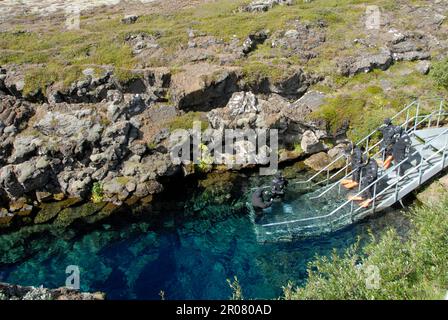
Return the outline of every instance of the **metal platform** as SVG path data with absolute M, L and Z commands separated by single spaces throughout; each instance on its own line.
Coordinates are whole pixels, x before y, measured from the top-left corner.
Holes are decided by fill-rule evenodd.
M 362 190 L 360 188 L 350 193 L 341 186 L 340 181 L 352 175 L 348 162 L 342 169 L 332 172 L 331 167 L 333 162 L 340 161 L 341 156 L 306 181 L 299 181 L 291 183 L 319 186 L 317 190 L 304 194 L 290 195 L 281 203 L 276 203 L 261 216 L 257 216 L 249 202 L 248 206 L 257 238 L 259 242 L 291 241 L 297 238 L 314 236 L 339 230 L 374 213 L 388 208 L 440 172 L 448 166 L 448 127 L 443 127 L 448 115 L 444 101 L 440 99 L 431 110 L 426 109 L 423 114 L 418 101 L 412 103 L 399 112 L 393 119 L 398 119 L 406 114 L 405 120 L 401 125 L 411 137 L 412 143 L 408 157 L 400 163 L 386 170 L 380 169 L 377 180 Z M 380 163 L 382 159 L 382 153 L 378 147 L 381 141 L 372 141 L 379 128 L 360 141 L 357 145 L 364 145 L 369 155 Z M 373 198 L 369 207 L 365 208 L 360 207 L 358 202 L 347 199 L 349 195 L 362 195 L 367 188 L 373 189 Z M 403 167 L 406 171 L 402 177 L 397 174 L 399 167 Z M 326 177 L 318 182 L 313 180 L 322 176 Z

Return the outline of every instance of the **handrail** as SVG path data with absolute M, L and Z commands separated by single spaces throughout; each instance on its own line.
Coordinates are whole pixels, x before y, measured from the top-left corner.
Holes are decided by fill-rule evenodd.
M 331 190 L 336 186 L 338 186 L 340 181 L 347 178 L 353 174 L 355 170 L 352 170 L 352 171 L 333 184 L 323 192 L 317 196 L 310 198 L 311 199 L 317 199 L 321 197 L 327 193 Z M 423 123 L 428 119 L 432 117 L 435 112 L 439 113 L 438 111 L 434 111 L 429 114 L 421 116 L 425 118 L 416 124 L 418 126 Z M 330 177 L 328 178 L 331 179 L 338 175 L 341 171 L 345 170 L 345 167 L 344 167 Z M 374 154 L 371 158 L 374 158 L 384 151 L 380 150 Z M 372 148 L 373 149 L 378 145 L 380 144 L 383 139 L 380 140 L 380 141 L 375 144 Z M 416 116 L 408 120 L 407 122 L 411 122 L 415 119 L 413 118 L 418 118 L 420 117 Z M 410 135 L 415 135 L 415 130 L 411 129 L 412 132 L 409 132 Z M 402 126 L 406 124 L 407 123 L 404 123 L 399 126 Z M 367 152 L 371 150 L 366 151 Z
M 448 113 L 444 112 L 445 113 L 441 113 L 438 111 L 433 111 L 432 113 L 423 115 L 415 116 L 407 120 L 399 126 L 401 126 L 401 127 L 406 125 L 407 127 L 407 124 L 414 121 L 414 119 L 417 119 L 421 117 L 426 117 L 414 126 L 418 126 L 429 118 L 431 118 L 434 113 L 438 113 L 439 117 L 443 115 L 448 115 Z M 338 175 L 340 173 L 348 168 L 348 164 L 346 164 L 346 165 L 337 171 L 337 172 L 330 176 L 325 179 L 315 183 L 317 185 L 332 179 Z M 381 139 L 374 145 L 369 147 L 363 154 L 367 154 L 381 143 L 383 139 Z M 353 174 L 354 169 L 350 173 L 346 174 L 347 175 L 340 179 L 344 179 Z M 376 157 L 380 152 L 381 154 L 381 150 L 380 150 L 371 157 Z M 415 128 L 411 128 L 408 133 L 413 133 L 413 129 Z
M 437 150 L 428 158 L 421 157 L 420 163 L 416 166 L 407 171 L 404 175 L 399 177 L 393 184 L 389 185 L 376 195 L 372 200 L 375 200 L 387 191 L 393 187 L 397 186 L 399 182 L 403 180 L 408 176 L 415 171 L 420 170 L 424 163 L 429 164 L 430 160 L 440 153 L 442 153 L 442 162 L 444 158 L 443 154 L 446 150 L 448 143 L 448 139 L 447 139 L 443 148 L 444 149 Z M 407 161 L 410 156 L 409 156 L 397 165 L 398 169 L 403 163 Z M 435 139 L 447 133 L 448 133 L 448 129 L 439 134 Z M 388 176 L 384 175 L 378 179 L 373 183 L 375 184 L 379 182 L 383 178 Z M 354 214 L 364 208 L 359 207 L 354 211 L 349 214 Z M 385 201 L 391 197 L 386 198 L 381 201 Z M 394 194 L 390 197 L 395 196 Z M 432 138 L 429 142 L 433 140 Z M 418 152 L 417 150 L 414 154 Z M 372 185 L 368 186 L 371 187 Z M 412 183 L 412 181 L 409 182 Z M 346 216 L 348 215 L 343 215 Z
M 328 170 L 335 163 L 340 160 L 344 157 L 344 155 L 340 155 L 326 166 L 319 171 L 307 180 L 303 181 L 296 182 L 297 184 L 302 183 L 307 183 L 311 182 L 314 178 L 318 176 L 323 172 Z M 363 138 L 356 143 L 356 145 L 359 145 L 378 132 L 381 126 L 379 126 L 368 135 Z M 402 113 L 407 110 L 414 105 L 417 101 L 418 100 L 414 100 L 413 102 L 408 105 L 392 117 L 391 120 L 395 119 L 397 117 Z
M 430 157 L 426 159 L 422 157 L 420 162 L 418 166 L 412 168 L 402 176 L 399 177 L 393 184 L 389 185 L 376 195 L 375 199 L 377 198 L 393 187 L 394 187 L 401 181 L 415 171 L 420 170 L 421 166 L 423 166 L 424 163 L 429 164 L 428 161 L 429 161 L 437 155 L 445 150 L 445 147 L 444 149 L 438 150 L 433 153 Z M 358 207 L 353 213 L 357 213 L 360 210 L 364 208 L 360 207 Z M 401 165 L 406 161 L 404 160 L 399 164 Z M 383 201 L 386 200 L 385 198 Z
M 432 98 L 428 98 L 415 100 L 397 113 L 390 119 L 393 120 L 416 104 L 418 108 L 421 101 L 435 100 L 440 102 L 438 110 L 431 112 L 430 114 L 418 115 L 418 111 L 414 117 L 409 118 L 408 114 L 405 121 L 400 126 L 405 128 L 405 130 L 412 132 L 418 126 L 436 113 L 437 113 L 437 121 L 436 126 L 438 126 L 440 122 L 440 117 L 448 115 L 448 112 L 441 112 L 444 109 L 445 101 L 443 97 L 436 97 Z M 326 171 L 327 173 L 327 177 L 320 181 L 314 183 L 314 185 L 319 185 L 325 182 L 327 183 L 344 171 L 348 169 L 349 165 L 347 161 L 345 165 L 336 172 L 329 176 L 330 169 L 335 163 L 347 157 L 343 154 L 341 154 L 320 170 L 306 180 L 290 182 L 290 184 L 301 184 L 310 183 L 312 180 Z M 356 143 L 357 146 L 362 143 L 379 131 L 382 126 L 380 126 Z M 372 146 L 367 145 L 367 149 L 363 154 L 367 154 L 381 143 L 382 139 L 381 139 Z M 421 117 L 425 118 L 419 122 L 416 121 L 413 127 L 408 129 L 408 124 Z M 340 179 L 344 179 L 352 175 L 354 170 L 352 170 Z M 266 186 L 251 188 L 252 191 L 259 188 L 263 189 L 267 189 L 271 186 Z M 377 156 L 381 151 L 380 149 L 373 157 Z
M 278 222 L 276 223 L 272 223 L 261 225 L 264 227 L 272 226 L 281 225 L 300 222 L 311 221 L 319 219 L 327 218 L 333 215 L 348 204 L 349 204 L 355 200 L 348 200 L 328 214 L 320 216 L 306 218 L 289 221 Z M 355 195 L 356 196 L 360 195 L 377 183 L 388 175 L 385 173 Z M 416 150 L 412 155 L 408 155 L 404 160 L 390 168 L 389 171 L 393 171 L 393 170 L 398 168 L 412 156 L 420 152 Z M 447 133 L 448 133 L 448 129 L 443 131 L 443 132 L 427 141 L 428 143 Z M 440 152 L 440 150 L 431 155 L 429 159 Z M 422 161 L 418 166 L 413 168 L 414 170 L 422 165 Z M 393 184 L 395 185 L 401 179 L 399 179 Z M 446 145 L 443 150 L 445 152 Z M 349 213 L 353 215 L 353 212 Z
M 440 106 L 439 111 L 443 109 L 444 99 L 445 98 L 439 97 L 435 98 L 428 98 L 415 100 L 411 103 L 395 114 L 391 119 L 392 121 L 416 104 L 419 106 L 421 101 L 431 100 L 435 100 L 440 101 Z M 341 160 L 346 155 L 340 155 L 323 168 L 306 180 L 295 182 L 293 183 L 298 184 L 302 184 L 311 182 L 315 178 L 324 172 L 329 170 L 336 162 Z M 363 138 L 356 143 L 356 145 L 359 145 L 378 132 L 381 127 L 380 125 L 368 135 Z M 412 120 L 407 118 L 401 126 L 405 125 L 405 123 L 407 128 L 407 123 Z M 315 184 L 319 184 L 328 180 L 324 180 Z M 369 150 L 365 152 L 369 152 L 372 148 L 368 148 Z M 342 170 L 346 169 L 347 165 L 342 169 Z M 415 115 L 412 119 L 416 119 Z

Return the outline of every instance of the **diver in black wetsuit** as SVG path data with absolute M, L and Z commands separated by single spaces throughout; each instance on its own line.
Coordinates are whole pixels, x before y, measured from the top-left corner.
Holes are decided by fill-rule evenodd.
M 255 210 L 256 215 L 257 214 L 262 214 L 262 209 L 269 208 L 272 204 L 273 200 L 272 197 L 268 200 L 270 201 L 265 201 L 263 198 L 263 194 L 267 194 L 270 192 L 265 191 L 264 193 L 262 188 L 258 188 L 252 195 L 252 205 Z
M 362 173 L 361 184 L 360 188 L 361 190 L 365 189 L 361 195 L 354 197 L 350 197 L 350 200 L 354 200 L 358 201 L 365 200 L 359 205 L 362 207 L 368 207 L 373 200 L 373 193 L 375 186 L 374 184 L 368 188 L 367 187 L 375 181 L 378 177 L 378 166 L 377 161 L 371 158 L 368 158 L 366 163 L 362 167 Z
M 395 141 L 395 139 L 394 139 L 396 131 L 398 127 L 393 125 L 391 120 L 390 118 L 386 118 L 383 125 L 378 129 L 382 132 L 383 139 L 380 145 L 381 149 L 383 152 L 384 166 L 386 169 L 389 167 L 392 160 L 392 148 Z
M 376 180 L 378 176 L 378 166 L 377 162 L 373 159 L 369 158 L 362 170 L 363 177 L 361 183 L 361 189 L 363 189 Z M 372 186 L 366 190 L 363 194 L 364 198 L 371 199 L 373 196 L 373 192 L 374 186 Z
M 288 183 L 288 182 L 285 178 L 281 173 L 280 173 L 276 175 L 272 181 L 271 186 L 271 192 L 274 198 L 281 198 L 284 196 L 285 192 L 285 188 L 287 187 Z
M 364 149 L 363 147 L 359 148 L 359 147 L 355 145 L 355 146 L 351 145 L 351 150 L 347 150 L 350 155 L 352 171 L 353 171 L 352 176 L 352 180 L 343 180 L 341 181 L 342 185 L 348 189 L 351 189 L 355 187 L 359 184 L 360 178 L 361 169 L 365 160 Z
M 397 165 L 405 159 L 409 153 L 409 149 L 412 143 L 410 136 L 400 127 L 397 127 L 395 137 L 396 141 L 393 146 L 392 151 L 393 158 L 394 160 L 394 164 Z M 398 175 L 401 176 L 405 173 L 405 167 L 403 162 L 398 169 Z

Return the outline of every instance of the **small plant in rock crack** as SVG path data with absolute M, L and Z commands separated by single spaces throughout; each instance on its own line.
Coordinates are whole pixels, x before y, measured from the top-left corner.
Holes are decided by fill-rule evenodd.
M 103 200 L 103 189 L 101 183 L 97 182 L 96 181 L 93 185 L 91 194 L 91 198 L 92 202 L 97 203 L 104 201 Z

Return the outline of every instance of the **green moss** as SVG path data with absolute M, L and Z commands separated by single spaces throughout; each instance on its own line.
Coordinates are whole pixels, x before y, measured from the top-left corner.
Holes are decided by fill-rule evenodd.
M 208 122 L 206 118 L 206 114 L 202 112 L 188 112 L 184 114 L 177 117 L 173 119 L 167 124 L 170 131 L 173 131 L 179 129 L 191 129 L 193 128 L 193 124 L 196 120 L 201 122 L 201 131 L 205 130 L 208 126 Z
M 315 119 L 320 118 L 327 122 L 329 130 L 334 133 L 345 123 L 349 124 L 348 138 L 356 142 L 372 131 L 381 124 L 384 118 L 393 116 L 404 107 L 416 99 L 432 98 L 444 94 L 437 87 L 433 79 L 416 71 L 416 62 L 398 62 L 386 71 L 376 70 L 369 73 L 359 74 L 353 77 L 331 76 L 334 85 L 323 88 L 329 97 L 324 105 L 310 116 Z M 421 104 L 421 112 L 433 110 L 434 106 L 427 102 Z M 395 120 L 398 124 L 406 119 L 404 114 Z M 410 116 L 412 117 L 415 110 L 411 110 Z
M 122 83 L 128 83 L 134 80 L 138 79 L 142 77 L 142 74 L 138 72 L 136 72 L 132 70 L 120 68 L 115 68 L 114 73 L 115 78 Z
M 290 70 L 289 71 L 281 67 L 274 65 L 269 65 L 265 63 L 261 62 L 253 62 L 249 63 L 244 63 L 242 69 L 243 76 L 245 80 L 249 83 L 255 83 L 259 82 L 264 79 L 269 79 L 275 83 L 284 78 L 289 74 Z
M 58 227 L 66 227 L 73 223 L 75 220 L 85 218 L 96 213 L 102 209 L 106 204 L 102 202 L 95 203 L 94 202 L 90 203 L 85 203 L 80 206 L 76 207 L 71 207 L 63 209 L 56 218 L 53 224 Z
M 57 81 L 60 73 L 60 68 L 58 71 L 58 66 L 52 64 L 44 67 L 40 67 L 32 68 L 27 71 L 25 75 L 25 85 L 23 91 L 24 95 L 28 95 L 31 94 L 36 93 L 40 90 L 45 96 L 46 89 L 47 87 Z
M 119 182 L 119 184 L 124 186 L 130 181 L 130 177 L 124 176 L 120 176 L 115 179 L 118 184 Z
M 382 88 L 378 86 L 373 85 L 371 86 L 370 86 L 365 89 L 368 94 L 374 95 L 378 95 L 383 93 L 383 89 Z
M 131 49 L 129 46 L 116 43 L 104 42 L 94 49 L 90 58 L 86 58 L 86 62 L 90 62 L 94 64 L 101 65 L 109 65 L 113 66 L 117 68 L 130 68 L 134 66 L 134 60 Z
M 41 209 L 37 214 L 34 220 L 34 223 L 38 224 L 42 223 L 46 223 L 55 217 L 64 209 L 80 202 L 81 200 L 82 199 L 74 198 L 70 198 L 65 200 L 49 203 L 43 204 L 41 205 Z
M 322 119 L 326 121 L 330 131 L 334 133 L 339 129 L 346 123 L 353 121 L 354 117 L 357 115 L 363 115 L 363 110 L 365 105 L 365 101 L 351 96 L 342 95 L 332 98 L 328 98 L 323 106 L 320 107 L 320 109 L 311 114 L 311 117 L 315 119 Z
M 444 60 L 438 62 L 433 65 L 430 74 L 432 78 L 433 78 L 437 85 L 445 89 L 448 89 L 448 59 L 444 59 Z
M 147 145 L 147 147 L 151 150 L 155 149 L 157 146 L 158 145 L 154 142 L 148 142 Z
M 302 148 L 301 143 L 295 143 L 294 146 L 294 152 L 298 153 L 296 154 L 301 154 L 303 153 L 303 149 Z
M 93 185 L 91 195 L 91 199 L 93 203 L 99 203 L 103 201 L 103 190 L 102 186 L 100 182 L 95 182 Z

